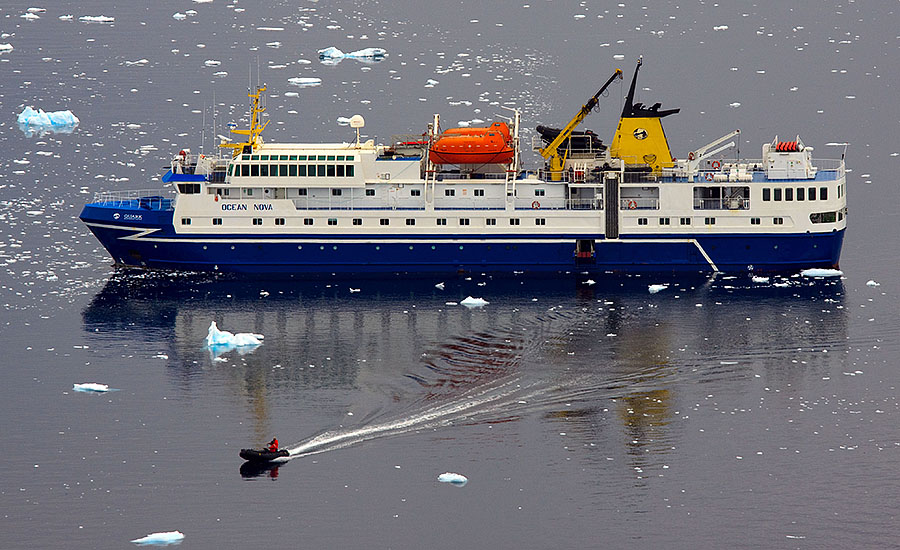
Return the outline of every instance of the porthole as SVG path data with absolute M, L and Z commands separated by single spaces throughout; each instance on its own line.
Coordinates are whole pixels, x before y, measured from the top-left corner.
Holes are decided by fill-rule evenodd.
M 463 244 L 462 246 L 461 244 L 459 247 L 460 250 L 463 250 L 464 248 Z
M 302 245 L 298 245 L 298 250 L 302 250 Z
M 339 248 L 336 246 L 337 245 L 333 246 L 333 250 L 337 250 Z
M 380 246 L 376 246 L 375 248 L 376 252 L 378 250 L 380 250 Z
M 207 246 L 205 244 L 203 247 L 203 250 L 207 250 Z
M 414 248 L 411 244 L 409 247 L 409 250 L 413 250 Z
M 234 250 L 235 248 L 235 246 L 233 245 L 230 246 L 231 250 Z
M 432 245 L 431 248 L 432 250 L 436 250 L 436 246 L 434 245 Z
M 324 250 L 324 245 L 321 245 L 320 248 L 320 250 Z

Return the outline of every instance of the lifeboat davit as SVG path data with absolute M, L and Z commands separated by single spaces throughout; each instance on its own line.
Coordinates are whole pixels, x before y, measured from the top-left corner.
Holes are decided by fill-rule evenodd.
M 509 128 L 505 122 L 496 122 L 487 127 L 451 128 L 442 133 L 429 150 L 431 161 L 436 164 L 481 164 L 494 163 L 507 164 L 514 158 L 514 151 Z

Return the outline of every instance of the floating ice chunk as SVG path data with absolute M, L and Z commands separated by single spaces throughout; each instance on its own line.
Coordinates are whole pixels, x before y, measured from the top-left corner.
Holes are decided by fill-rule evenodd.
M 294 77 L 288 79 L 288 83 L 302 88 L 318 86 L 321 85 L 321 78 L 313 77 Z
M 468 482 L 468 478 L 460 474 L 456 473 L 446 472 L 438 476 L 438 481 L 444 483 L 449 483 L 458 486 L 464 486 Z
M 348 126 L 350 123 L 350 118 L 342 116 L 338 116 L 336 120 L 337 124 L 341 126 Z
M 152 533 L 144 537 L 133 540 L 130 542 L 141 545 L 166 545 L 180 543 L 185 538 L 184 534 L 176 530 L 176 531 Z
M 475 298 L 469 295 L 468 297 L 460 301 L 459 304 L 471 308 L 478 307 L 482 307 L 490 303 L 482 298 Z
M 767 283 L 771 280 L 770 279 L 769 277 L 759 276 L 753 276 L 751 280 L 755 283 Z
M 866 282 L 866 285 L 870 287 L 877 287 L 881 284 L 873 280 L 870 280 Z
M 668 288 L 669 284 L 652 284 L 648 286 L 648 289 L 649 293 L 654 294 L 659 292 Z
M 71 133 L 76 128 L 80 121 L 70 110 L 52 112 L 48 113 L 41 109 L 35 110 L 31 106 L 26 106 L 18 116 L 17 121 L 20 128 L 29 137 L 35 133 L 43 134 L 48 132 L 59 133 Z
M 732 108 L 737 108 L 741 106 L 741 103 L 739 102 L 733 102 L 728 105 Z
M 177 20 L 183 20 L 187 18 L 186 14 L 180 12 L 176 12 L 172 17 Z
M 426 83 L 424 87 L 428 88 L 432 88 L 439 83 L 439 81 L 432 79 L 427 79 Z
M 28 7 L 26 11 L 30 13 L 41 13 L 46 12 L 46 8 L 34 7 Z
M 208 334 L 205 340 L 206 346 L 210 348 L 220 346 L 240 347 L 259 346 L 264 336 L 260 334 L 250 333 L 240 333 L 234 334 L 228 331 L 220 331 L 217 327 L 216 322 L 212 321 L 208 330 Z
M 317 51 L 320 60 L 329 59 L 337 59 L 345 57 L 344 52 L 337 48 L 332 46 L 327 48 L 323 49 Z
M 727 30 L 729 27 L 726 25 L 719 25 L 717 26 L 713 26 L 713 30 L 718 31 Z
M 212 67 L 221 65 L 221 61 L 219 60 L 214 60 L 210 59 L 205 61 L 204 60 L 204 65 L 208 67 Z
M 832 269 L 812 268 L 801 271 L 800 275 L 806 277 L 835 277 L 842 276 L 843 272 L 836 269 Z
M 82 16 L 78 19 L 83 22 L 90 22 L 109 23 L 114 22 L 116 18 L 103 15 L 98 16 Z
M 29 12 L 19 16 L 27 20 L 34 20 L 41 19 L 39 18 L 41 17 L 34 13 Z
M 4 44 L 0 44 L 0 52 L 8 52 L 13 50 L 14 49 L 12 45 L 8 43 L 2 43 Z
M 74 383 L 73 386 L 73 390 L 78 392 L 95 393 L 104 393 L 110 391 L 109 386 L 105 384 L 95 383 Z
M 125 63 L 126 66 L 145 65 L 150 62 L 149 61 L 149 60 L 145 58 L 140 59 L 135 61 L 132 61 L 126 60 Z
M 361 291 L 361 289 L 359 288 L 354 288 L 350 287 L 349 290 L 350 293 L 357 293 Z
M 434 287 L 440 290 L 444 290 L 445 288 L 445 284 L 444 282 L 440 282 L 433 286 L 436 286 Z
M 585 281 L 582 283 L 589 286 L 596 284 L 596 280 L 595 282 L 593 279 L 589 279 Z
M 386 50 L 381 48 L 374 47 L 370 47 L 351 52 L 345 56 L 347 57 L 360 59 L 365 58 L 375 58 L 384 57 L 386 54 Z
M 74 19 L 74 15 L 68 14 L 64 15 L 62 15 L 58 17 L 59 20 L 66 21 L 70 21 Z

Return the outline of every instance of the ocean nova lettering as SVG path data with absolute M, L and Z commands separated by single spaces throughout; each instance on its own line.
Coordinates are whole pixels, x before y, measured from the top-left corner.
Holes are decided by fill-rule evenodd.
M 226 203 L 221 205 L 221 209 L 224 211 L 244 211 L 248 210 L 248 206 L 245 204 L 230 204 Z M 270 211 L 274 210 L 273 205 L 271 204 L 258 204 L 253 204 L 253 209 L 257 211 Z

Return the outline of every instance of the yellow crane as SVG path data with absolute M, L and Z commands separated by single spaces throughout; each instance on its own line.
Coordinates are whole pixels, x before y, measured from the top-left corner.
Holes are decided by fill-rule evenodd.
M 571 135 L 575 129 L 594 108 L 597 104 L 599 100 L 599 96 L 603 94 L 612 82 L 617 78 L 622 79 L 623 75 L 622 71 L 617 68 L 612 75 L 594 96 L 586 103 L 569 123 L 562 129 L 554 140 L 545 147 L 538 151 L 547 161 L 551 176 L 551 181 L 560 181 L 565 163 L 567 151 L 560 152 L 559 148 Z

